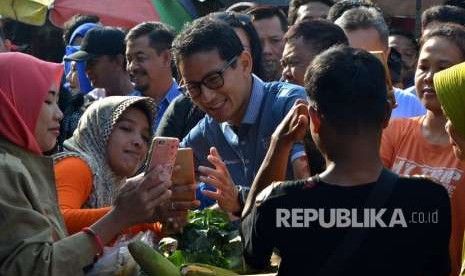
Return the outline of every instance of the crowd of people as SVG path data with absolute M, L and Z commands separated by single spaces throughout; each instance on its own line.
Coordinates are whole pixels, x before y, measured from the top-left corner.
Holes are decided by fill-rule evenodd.
M 223 210 L 239 227 L 246 263 L 259 271 L 268 266 L 273 252 L 282 257 L 277 275 L 462 275 L 465 226 L 465 127 L 465 2 L 452 0 L 426 9 L 421 16 L 421 35 L 415 37 L 408 29 L 391 29 L 381 8 L 368 0 L 291 0 L 288 9 L 245 2 L 194 20 L 177 33 L 167 24 L 159 22 L 142 22 L 129 30 L 103 25 L 96 15 L 75 15 L 64 25 L 63 38 L 66 49 L 62 63 L 48 62 L 15 50 L 14 42 L 0 32 L 0 275 L 80 275 L 92 272 L 120 236 L 151 232 L 159 239 L 171 231 L 181 231 L 187 220 L 186 209 L 211 208 Z M 159 176 L 156 170 L 144 168 L 153 136 L 177 137 L 181 147 L 193 148 L 196 183 L 181 185 Z M 180 201 L 178 194 L 195 191 L 196 199 Z

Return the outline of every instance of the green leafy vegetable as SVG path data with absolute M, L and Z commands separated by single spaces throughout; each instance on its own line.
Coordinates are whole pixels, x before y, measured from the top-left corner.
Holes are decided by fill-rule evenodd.
M 238 229 L 231 223 L 228 217 L 224 212 L 208 209 L 200 210 L 190 211 L 188 215 L 188 223 L 184 228 L 183 233 L 175 237 L 179 243 L 179 248 L 167 258 L 178 267 L 188 263 L 199 263 L 208 264 L 239 272 L 243 272 L 242 251 L 242 246 L 240 239 L 236 239 L 239 235 Z

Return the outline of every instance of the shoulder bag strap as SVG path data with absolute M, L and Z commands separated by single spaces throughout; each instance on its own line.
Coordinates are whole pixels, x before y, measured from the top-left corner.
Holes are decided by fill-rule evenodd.
M 366 237 L 369 230 L 369 228 L 351 228 L 340 244 L 331 255 L 323 266 L 316 275 L 319 276 L 339 275 L 344 268 L 345 268 L 348 261 L 357 251 Z M 365 207 L 378 209 L 384 206 L 390 197 L 397 181 L 399 176 L 385 168 L 384 167 L 377 181 L 365 203 Z

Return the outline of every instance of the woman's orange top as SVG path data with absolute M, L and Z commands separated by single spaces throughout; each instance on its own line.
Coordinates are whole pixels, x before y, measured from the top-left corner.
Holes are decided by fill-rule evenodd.
M 80 158 L 76 157 L 67 157 L 57 162 L 54 166 L 59 205 L 69 234 L 73 234 L 81 231 L 84 227 L 88 227 L 94 223 L 108 212 L 112 206 L 102 208 L 88 209 L 82 209 L 82 207 L 87 200 L 92 191 L 93 176 L 92 171 L 88 164 Z M 134 226 L 123 232 L 127 233 L 131 233 L 135 234 L 141 231 L 152 230 L 161 238 L 161 226 L 158 222 L 151 224 L 143 224 Z

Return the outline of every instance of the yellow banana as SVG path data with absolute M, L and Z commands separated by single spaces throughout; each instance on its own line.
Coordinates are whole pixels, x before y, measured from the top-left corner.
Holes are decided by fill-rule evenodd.
M 240 275 L 236 273 L 222 268 L 221 268 L 210 265 L 197 263 L 191 263 L 193 264 L 188 264 L 183 266 L 181 269 L 181 274 L 184 276 L 231 276 Z

